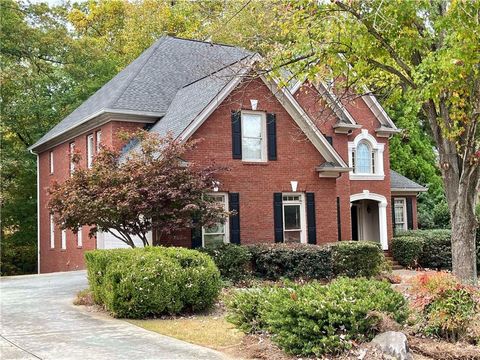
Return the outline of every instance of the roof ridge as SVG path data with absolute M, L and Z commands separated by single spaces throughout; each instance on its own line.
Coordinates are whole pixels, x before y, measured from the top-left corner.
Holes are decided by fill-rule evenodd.
M 180 89 L 183 89 L 200 81 L 215 74 L 220 72 L 237 63 L 240 62 L 253 55 L 248 55 L 244 57 L 223 67 L 216 70 L 199 78 L 181 87 L 183 88 Z
M 153 47 L 155 47 L 154 48 L 149 56 L 144 59 L 143 63 L 136 71 L 129 75 L 128 79 L 134 79 L 141 71 L 149 61 L 151 57 L 155 54 L 158 49 L 159 46 L 165 42 L 165 41 L 169 36 L 163 35 L 165 36 L 160 37 L 155 43 L 150 46 L 147 50 Z M 125 85 L 116 98 L 111 102 L 113 108 L 114 106 L 117 102 L 123 95 L 130 86 L 132 83 L 131 81 L 127 81 Z M 127 65 L 128 67 L 131 63 Z
M 181 40 L 192 42 L 197 42 L 206 44 L 213 45 L 228 47 L 240 49 L 245 51 L 249 51 L 245 49 L 238 46 L 233 45 L 229 44 L 213 42 L 209 41 L 194 39 L 184 38 L 176 36 L 168 35 L 164 35 L 167 37 L 176 39 Z

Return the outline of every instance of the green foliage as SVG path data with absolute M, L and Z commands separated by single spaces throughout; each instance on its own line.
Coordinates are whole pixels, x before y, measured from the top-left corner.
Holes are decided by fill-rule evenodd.
M 333 267 L 335 275 L 354 277 L 371 277 L 379 274 L 381 271 L 385 261 L 383 253 L 378 243 L 363 241 L 343 241 L 336 244 L 332 247 L 332 255 Z
M 148 247 L 135 249 L 99 250 L 87 252 L 85 256 L 87 265 L 89 282 L 95 302 L 102 304 L 116 317 L 133 318 L 142 318 L 165 314 L 175 314 L 188 311 L 199 311 L 204 310 L 212 306 L 218 295 L 221 287 L 220 274 L 212 260 L 206 255 L 194 250 L 179 248 Z
M 247 290 L 240 290 L 233 295 L 233 299 L 226 302 L 229 313 L 228 320 L 245 331 L 265 330 L 272 334 L 272 340 L 288 353 L 308 356 L 313 355 L 320 356 L 327 353 L 337 353 L 352 347 L 353 342 L 370 340 L 375 334 L 379 319 L 372 312 L 382 312 L 399 322 L 404 322 L 408 313 L 406 301 L 401 294 L 393 290 L 387 282 L 362 279 L 339 278 L 326 286 L 315 282 L 302 285 L 288 283 L 282 288 L 278 287 Z
M 251 274 L 251 255 L 247 247 L 231 244 L 223 244 L 219 246 L 215 246 L 199 249 L 199 250 L 204 252 L 211 256 L 219 270 L 223 279 L 235 282 L 248 278 Z
M 438 269 L 452 269 L 451 239 L 451 230 L 445 229 L 438 229 L 436 230 L 418 230 L 405 232 L 397 234 L 393 239 L 392 250 L 394 259 L 404 266 L 414 266 L 418 265 L 425 268 Z M 476 241 L 477 253 L 477 266 L 480 266 L 480 229 L 477 229 Z
M 480 299 L 478 289 L 461 285 L 455 277 L 449 273 L 440 272 L 438 273 L 426 273 L 418 275 L 412 279 L 412 286 L 411 290 L 413 307 L 419 311 L 421 315 L 420 329 L 426 334 L 438 336 L 452 342 L 465 341 L 476 343 L 480 341 L 479 333 L 480 319 L 478 313 L 480 309 Z
M 395 260 L 399 262 L 400 265 L 408 267 L 413 267 L 417 266 L 422 253 L 423 247 L 423 240 L 420 238 L 412 236 L 404 236 L 402 237 L 396 237 L 392 243 L 392 253 Z
M 10 238 L 2 239 L 1 248 L 0 273 L 2 276 L 9 275 L 19 275 L 36 273 L 37 269 L 37 248 L 35 244 L 20 245 Z
M 254 274 L 261 278 L 275 280 L 284 277 L 291 279 L 303 278 L 310 279 L 319 279 L 330 278 L 333 274 L 332 269 L 331 248 L 313 245 L 299 244 L 260 244 L 258 245 L 249 245 L 248 247 L 252 257 L 252 263 Z

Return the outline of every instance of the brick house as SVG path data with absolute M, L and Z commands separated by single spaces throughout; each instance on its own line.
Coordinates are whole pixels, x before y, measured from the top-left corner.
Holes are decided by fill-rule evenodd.
M 225 224 L 199 231 L 185 230 L 167 239 L 157 239 L 161 244 L 192 247 L 218 242 L 227 242 L 245 244 L 263 242 L 295 242 L 319 244 L 344 240 L 377 240 L 386 252 L 395 229 L 399 230 L 416 229 L 416 197 L 424 188 L 390 169 L 388 141 L 398 130 L 373 95 L 360 96 L 344 104 L 336 98 L 331 86 L 321 83 L 296 82 L 282 89 L 273 81 L 261 76 L 251 76 L 251 67 L 259 56 L 235 47 L 164 36 L 94 94 L 30 148 L 38 160 L 38 218 L 39 272 L 65 271 L 84 268 L 83 254 L 85 250 L 126 246 L 109 234 L 99 232 L 95 238 L 89 238 L 86 226 L 76 234 L 70 231 L 61 231 L 53 222 L 48 210 L 48 188 L 52 182 L 65 180 L 74 169 L 69 155 L 75 150 L 82 154 L 81 166 L 90 166 L 100 145 L 129 150 L 116 136 L 119 131 L 141 128 L 164 135 L 169 132 L 181 140 L 202 139 L 195 151 L 184 156 L 187 161 L 209 164 L 212 160 L 232 170 L 220 176 L 218 186 L 212 189 L 212 195 L 228 209 L 237 211 Z

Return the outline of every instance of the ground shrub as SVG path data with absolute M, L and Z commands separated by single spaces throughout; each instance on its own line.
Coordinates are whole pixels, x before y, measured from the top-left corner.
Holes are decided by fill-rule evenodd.
M 335 244 L 332 248 L 333 270 L 335 275 L 339 276 L 358 277 L 370 277 L 378 275 L 383 268 L 385 261 L 384 255 L 378 243 L 367 241 L 342 241 Z
M 402 236 L 394 239 L 392 243 L 392 253 L 394 258 L 400 265 L 408 267 L 416 267 L 421 256 L 423 248 L 423 241 L 421 238 L 413 236 Z
M 272 340 L 288 353 L 308 356 L 313 355 L 320 356 L 327 353 L 337 353 L 351 347 L 354 342 L 370 340 L 375 334 L 377 325 L 380 319 L 371 313 L 384 313 L 400 323 L 405 321 L 408 313 L 406 301 L 402 295 L 391 288 L 390 284 L 376 280 L 339 278 L 326 285 L 315 282 L 308 283 L 304 285 L 289 283 L 282 287 L 271 287 L 238 291 L 233 294 L 233 299 L 226 302 L 229 313 L 228 320 L 244 331 L 255 331 L 259 329 L 267 331 L 272 335 Z
M 393 240 L 392 249 L 394 259 L 398 261 L 401 265 L 408 266 L 413 266 L 417 265 L 425 268 L 438 269 L 444 269 L 451 270 L 452 265 L 451 260 L 451 230 L 445 229 L 437 229 L 433 230 L 417 230 L 405 232 L 397 234 Z M 477 267 L 480 268 L 480 229 L 477 229 L 476 243 L 477 247 Z
M 251 275 L 251 255 L 247 247 L 232 244 L 221 244 L 223 245 L 208 247 L 200 250 L 211 256 L 219 270 L 223 279 L 236 282 L 246 279 Z
M 462 340 L 474 343 L 479 343 L 479 317 L 478 313 L 480 309 L 479 293 L 477 289 L 461 285 L 453 275 L 445 272 L 440 272 L 436 273 L 427 273 L 418 275 L 411 280 L 412 305 L 420 314 L 420 328 L 422 332 L 428 335 L 435 335 L 452 342 Z
M 197 251 L 181 248 L 148 247 L 133 249 L 98 250 L 85 253 L 90 287 L 92 291 L 95 302 L 102 304 L 116 317 L 139 318 L 164 314 L 174 314 L 189 311 L 201 311 L 213 305 L 219 293 L 221 285 L 220 274 L 210 257 Z
M 252 257 L 252 266 L 255 276 L 266 279 L 275 280 L 279 279 L 283 277 L 291 279 L 305 278 L 306 279 L 324 279 L 332 277 L 333 273 L 331 250 L 330 246 L 320 246 L 304 244 L 260 244 L 256 245 L 249 245 L 248 248 Z

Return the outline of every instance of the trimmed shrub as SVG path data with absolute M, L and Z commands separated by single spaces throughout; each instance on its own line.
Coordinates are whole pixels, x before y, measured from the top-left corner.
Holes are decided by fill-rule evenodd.
M 364 241 L 343 241 L 336 244 L 332 247 L 332 251 L 333 267 L 335 275 L 354 277 L 370 277 L 378 275 L 380 273 L 385 262 L 384 256 L 379 244 L 374 242 Z
M 220 274 L 210 257 L 197 251 L 181 248 L 146 247 L 148 248 L 103 250 L 97 250 L 85 253 L 90 286 L 95 302 L 103 304 L 115 317 L 140 318 L 164 314 L 174 314 L 187 311 L 201 311 L 213 305 L 219 293 L 221 287 Z
M 303 285 L 289 284 L 282 288 L 274 287 L 239 291 L 233 294 L 233 299 L 226 302 L 229 313 L 228 320 L 244 331 L 251 331 L 259 328 L 272 334 L 272 340 L 288 353 L 307 356 L 312 355 L 320 356 L 327 353 L 337 353 L 350 348 L 354 342 L 370 340 L 374 335 L 380 319 L 371 313 L 377 312 L 386 314 L 401 323 L 407 318 L 408 312 L 406 301 L 401 294 L 393 290 L 387 282 L 363 279 L 340 278 L 327 285 L 314 282 Z
M 452 265 L 451 242 L 451 230 L 443 229 L 438 229 L 434 230 L 418 230 L 405 232 L 397 234 L 393 240 L 392 249 L 394 259 L 398 261 L 401 265 L 408 266 L 418 265 L 426 268 L 437 269 L 451 269 Z M 476 245 L 477 247 L 477 267 L 480 268 L 480 230 L 477 229 Z
M 395 260 L 397 260 L 400 265 L 408 267 L 413 267 L 417 266 L 422 253 L 423 247 L 423 240 L 420 238 L 412 236 L 404 236 L 395 238 L 392 244 L 392 253 Z
M 237 282 L 248 278 L 251 274 L 251 255 L 248 248 L 233 244 L 221 244 L 223 245 L 200 249 L 200 251 L 204 252 L 211 256 L 219 270 L 223 279 L 232 281 L 233 282 Z
M 291 279 L 305 278 L 306 279 L 324 279 L 332 277 L 333 273 L 332 268 L 331 248 L 328 246 L 320 246 L 304 244 L 282 244 L 269 244 L 249 245 L 248 248 L 252 257 L 252 266 L 255 275 L 261 278 L 273 280 L 277 280 L 283 277 Z

